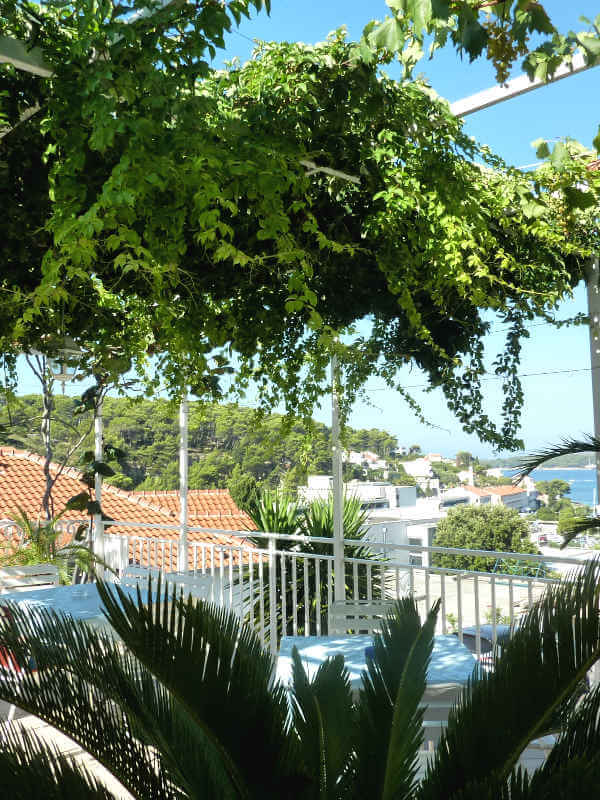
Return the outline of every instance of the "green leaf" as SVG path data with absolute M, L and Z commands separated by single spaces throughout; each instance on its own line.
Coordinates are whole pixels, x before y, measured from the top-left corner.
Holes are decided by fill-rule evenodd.
M 384 48 L 398 53 L 403 47 L 406 41 L 407 35 L 405 27 L 394 18 L 387 18 L 383 23 L 375 28 L 368 36 L 368 40 L 371 45 L 377 48 Z
M 599 125 L 598 132 L 593 140 L 593 146 L 596 150 L 597 154 L 600 153 L 600 127 Z
M 82 492 L 70 498 L 65 505 L 65 509 L 70 510 L 84 511 L 88 509 L 87 508 L 89 500 L 89 496 L 87 492 Z
M 105 477 L 110 477 L 115 475 L 114 471 L 109 465 L 102 461 L 93 461 L 91 465 L 91 470 Z
M 550 156 L 550 161 L 553 167 L 560 169 L 572 160 L 571 156 L 567 147 L 563 142 L 557 142 Z
M 549 157 L 550 151 L 547 141 L 541 138 L 539 138 L 532 142 L 532 147 L 536 150 L 536 154 L 537 158 L 541 159 L 545 159 Z
M 592 207 L 596 205 L 597 201 L 592 191 L 583 191 L 575 187 L 565 187 L 564 192 L 565 196 L 570 207 L 584 210 Z

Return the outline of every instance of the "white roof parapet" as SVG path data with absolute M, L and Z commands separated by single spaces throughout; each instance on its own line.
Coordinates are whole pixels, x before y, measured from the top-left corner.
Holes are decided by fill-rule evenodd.
M 572 62 L 563 64 L 557 68 L 553 76 L 547 80 L 537 79 L 532 80 L 525 74 L 519 76 L 502 85 L 490 88 L 456 101 L 450 104 L 450 110 L 456 117 L 463 117 L 492 106 L 511 98 L 556 82 L 562 79 L 594 67 L 597 64 L 589 64 L 585 62 L 585 58 L 582 53 L 578 53 L 573 56 Z

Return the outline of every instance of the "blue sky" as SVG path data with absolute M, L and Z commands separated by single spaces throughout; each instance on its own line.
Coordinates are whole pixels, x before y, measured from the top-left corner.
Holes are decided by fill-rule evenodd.
M 588 334 L 587 327 L 555 329 L 545 324 L 534 324 L 523 352 L 521 373 L 554 373 L 524 377 L 525 399 L 522 435 L 529 450 L 562 437 L 592 430 L 592 413 Z M 590 146 L 600 124 L 600 112 L 597 102 L 600 86 L 600 66 L 589 71 L 470 116 L 465 121 L 466 131 L 514 165 L 521 166 L 536 161 L 531 142 L 540 137 L 551 139 L 569 135 Z M 350 38 L 358 39 L 365 24 L 372 18 L 383 18 L 387 7 L 381 1 L 366 3 L 359 0 L 306 0 L 300 3 L 289 0 L 274 0 L 271 16 L 259 15 L 253 20 L 243 22 L 238 31 L 228 36 L 226 58 L 237 56 L 243 61 L 250 55 L 253 38 L 313 42 L 324 39 L 331 30 L 345 24 Z M 439 427 L 432 429 L 420 425 L 400 397 L 374 380 L 368 385 L 370 404 L 357 403 L 350 420 L 353 427 L 379 427 L 396 434 L 402 444 L 420 443 L 424 449 L 450 454 L 466 448 L 479 455 L 491 455 L 491 449 L 475 437 L 466 435 L 448 411 L 441 391 L 426 394 L 419 388 L 413 389 L 414 396 L 423 406 L 426 417 Z M 452 101 L 489 87 L 495 83 L 493 68 L 485 60 L 470 64 L 450 50 L 437 53 L 434 61 L 424 61 L 419 71 L 426 75 L 437 92 Z M 581 15 L 592 17 L 599 12 L 598 0 L 575 0 L 573 4 L 558 0 L 543 3 L 560 30 L 583 28 L 578 20 Z M 560 310 L 567 318 L 586 309 L 585 289 L 581 284 L 572 300 Z M 499 384 L 493 380 L 486 383 L 486 396 L 492 418 L 502 402 Z M 427 381 L 418 370 L 405 370 L 401 377 L 404 387 L 420 387 Z M 487 339 L 492 356 L 501 345 L 502 338 L 496 330 Z M 19 389 L 24 392 L 38 389 L 23 369 Z M 325 398 L 322 410 L 315 415 L 324 422 L 329 422 L 329 403 Z M 578 372 L 560 372 L 564 370 L 582 370 Z M 394 76 L 394 66 L 387 71 Z

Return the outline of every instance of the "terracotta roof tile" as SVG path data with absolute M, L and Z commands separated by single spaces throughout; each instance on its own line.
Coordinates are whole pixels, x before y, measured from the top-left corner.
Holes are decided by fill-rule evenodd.
M 469 485 L 465 485 L 465 490 L 471 493 L 481 497 L 490 496 L 490 492 L 486 486 L 486 488 L 482 488 Z
M 500 496 L 505 496 L 519 494 L 526 492 L 525 488 L 518 486 L 513 486 L 506 485 L 502 486 L 490 487 L 485 487 L 488 492 Z
M 0 447 L 0 520 L 11 520 L 21 510 L 31 519 L 40 519 L 45 482 L 42 469 L 44 458 L 32 452 Z M 189 531 L 188 538 L 190 542 L 204 543 L 208 546 L 217 545 L 238 545 L 241 539 L 219 531 L 243 531 L 256 530 L 249 516 L 237 507 L 227 490 L 191 490 L 188 496 L 189 526 L 214 529 L 214 533 L 207 531 Z M 179 521 L 179 497 L 177 492 L 128 492 L 104 483 L 102 495 L 102 507 L 105 514 L 116 520 L 148 524 L 177 525 Z M 52 492 L 56 512 L 61 511 L 71 497 L 85 490 L 81 472 L 74 468 L 65 468 L 57 479 Z M 154 537 L 176 541 L 179 535 L 177 530 L 161 530 L 113 525 L 107 530 L 107 534 L 125 534 L 138 537 Z M 81 512 L 67 511 L 62 518 L 69 522 L 82 519 Z M 52 463 L 50 469 L 52 475 L 56 475 L 59 465 Z M 159 557 L 156 553 L 151 559 L 151 563 L 158 563 Z

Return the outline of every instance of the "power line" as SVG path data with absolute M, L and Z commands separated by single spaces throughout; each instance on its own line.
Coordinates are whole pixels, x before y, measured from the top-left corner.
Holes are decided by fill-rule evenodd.
M 562 374 L 573 374 L 577 373 L 590 372 L 594 369 L 599 369 L 600 367 L 588 367 L 586 368 L 550 370 L 546 370 L 538 372 L 524 373 L 519 373 L 516 377 L 523 378 L 538 377 L 542 376 Z M 505 380 L 505 376 L 489 376 L 481 379 L 482 382 L 499 381 Z M 429 384 L 402 386 L 401 389 L 426 389 L 431 388 Z M 370 392 L 389 391 L 394 391 L 393 387 L 382 387 L 370 388 L 366 390 Z

